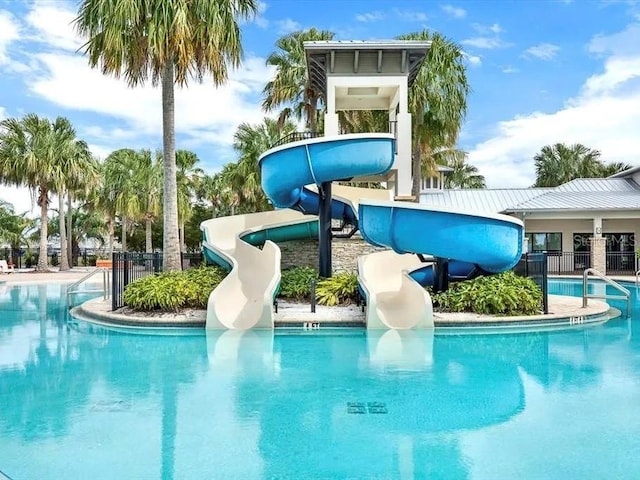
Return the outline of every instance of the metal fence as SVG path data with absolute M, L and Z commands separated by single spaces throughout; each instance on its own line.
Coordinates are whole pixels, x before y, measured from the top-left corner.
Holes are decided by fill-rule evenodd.
M 296 141 L 320 137 L 322 134 L 318 132 L 307 131 L 305 132 L 294 132 L 287 135 L 281 138 L 275 143 L 271 147 L 271 148 L 275 147 Z
M 590 252 L 547 252 L 547 261 L 549 274 L 566 274 L 581 275 L 585 269 L 592 267 L 591 256 Z M 638 268 L 635 253 L 631 252 L 606 252 L 606 275 L 634 275 Z
M 521 258 L 517 265 L 513 269 L 514 273 L 521 276 L 531 278 L 541 289 L 543 296 L 543 311 L 546 315 L 548 311 L 548 261 L 546 253 L 525 253 Z
M 162 272 L 163 258 L 162 253 L 114 252 L 112 260 L 112 283 L 111 281 L 112 311 L 124 306 L 123 295 L 126 286 L 132 282 L 141 278 Z M 202 253 L 189 253 L 183 252 L 181 254 L 183 270 L 201 265 L 205 261 Z

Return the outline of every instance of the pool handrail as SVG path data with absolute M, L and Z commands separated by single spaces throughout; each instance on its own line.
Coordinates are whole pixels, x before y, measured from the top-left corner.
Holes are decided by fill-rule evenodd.
M 626 300 L 627 304 L 627 317 L 631 317 L 631 303 L 630 298 L 631 294 L 629 290 L 617 282 L 613 280 L 594 268 L 586 268 L 583 273 L 583 295 L 582 308 L 586 308 L 588 303 L 588 298 L 597 299 L 603 299 Z M 602 295 L 592 294 L 588 294 L 588 279 L 590 274 L 598 278 L 622 293 L 624 295 L 607 295 L 606 293 Z
M 110 282 L 110 278 L 109 274 L 110 269 L 105 267 L 99 267 L 89 272 L 78 280 L 69 285 L 66 292 L 67 300 L 67 305 L 71 306 L 70 299 L 72 294 L 85 293 L 95 293 L 102 292 L 104 301 L 108 299 L 110 290 L 109 286 Z M 74 290 L 74 289 L 99 272 L 102 272 L 103 276 L 103 282 L 102 289 L 84 290 Z

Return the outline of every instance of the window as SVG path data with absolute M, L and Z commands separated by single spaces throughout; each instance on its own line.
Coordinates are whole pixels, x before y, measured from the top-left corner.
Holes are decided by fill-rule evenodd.
M 529 248 L 529 252 L 556 252 L 558 253 L 562 251 L 562 234 L 555 232 L 553 233 L 527 233 L 526 236 L 528 238 Z

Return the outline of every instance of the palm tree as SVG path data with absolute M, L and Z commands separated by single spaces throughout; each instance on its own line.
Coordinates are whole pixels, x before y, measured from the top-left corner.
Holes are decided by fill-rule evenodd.
M 92 67 L 100 67 L 105 74 L 124 75 L 130 87 L 140 84 L 150 78 L 154 85 L 161 84 L 163 119 L 163 163 L 164 177 L 163 200 L 164 226 L 163 230 L 164 270 L 181 270 L 180 248 L 178 232 L 178 209 L 175 148 L 174 85 L 186 86 L 190 77 L 201 81 L 205 74 L 211 74 L 214 84 L 218 85 L 227 80 L 228 66 L 238 67 L 242 53 L 238 20 L 257 14 L 258 0 L 218 0 L 214 2 L 198 0 L 157 0 L 153 2 L 106 2 L 102 0 L 82 0 L 75 23 L 79 33 L 88 39 L 84 47 Z
M 141 161 L 141 156 L 132 149 L 121 149 L 113 152 L 106 158 L 104 166 L 104 182 L 107 188 L 116 212 L 120 216 L 122 231 L 122 252 L 127 250 L 127 233 L 130 221 L 141 216 L 143 200 L 140 195 L 139 173 Z
M 233 147 L 240 155 L 236 167 L 226 169 L 227 178 L 233 190 L 239 192 L 240 202 L 249 211 L 262 211 L 272 209 L 261 187 L 261 178 L 258 160 L 261 154 L 267 150 L 282 137 L 295 131 L 296 127 L 292 122 L 286 121 L 281 125 L 273 119 L 265 117 L 261 124 L 255 125 L 244 123 L 239 126 L 234 135 Z
M 161 210 L 162 172 L 162 156 L 161 152 L 157 152 L 154 159 L 150 150 L 143 150 L 138 153 L 139 162 L 135 182 L 139 188 L 140 202 L 145 223 L 145 248 L 146 252 L 153 252 L 152 235 L 152 226 Z
M 611 163 L 602 165 L 600 175 L 598 176 L 604 177 L 608 177 L 620 172 L 625 171 L 633 167 L 632 166 L 623 162 L 613 162 Z
M 34 221 L 23 215 L 15 214 L 14 210 L 12 205 L 6 202 L 0 200 L 0 241 L 6 242 L 11 247 L 11 259 L 13 264 L 17 264 L 17 255 L 21 247 L 29 244 L 27 232 L 34 227 Z
M 470 90 L 466 74 L 465 57 L 459 45 L 439 33 L 425 30 L 398 37 L 403 40 L 431 41 L 431 47 L 409 93 L 409 109 L 413 117 L 413 129 L 412 136 L 413 144 L 412 175 L 413 179 L 412 194 L 418 202 L 421 183 L 421 173 L 423 169 L 423 158 L 432 159 L 432 152 L 445 148 L 454 148 L 467 110 L 467 96 Z M 435 164 L 427 165 L 427 170 L 435 171 Z
M 34 114 L 28 114 L 23 119 L 9 118 L 0 122 L 0 179 L 3 183 L 29 187 L 40 209 L 40 230 L 39 257 L 36 269 L 41 272 L 48 268 L 47 254 L 49 194 L 60 185 L 60 173 L 59 164 L 68 154 L 75 135 L 68 135 L 70 126 L 67 120 L 59 117 L 53 123 Z
M 604 165 L 600 159 L 600 152 L 580 144 L 567 145 L 562 143 L 557 143 L 553 145 L 546 145 L 533 157 L 536 171 L 536 181 L 534 187 L 552 187 L 557 186 L 577 178 L 590 178 L 607 176 L 608 171 L 605 172 Z
M 286 106 L 279 114 L 278 124 L 282 125 L 293 116 L 299 120 L 304 119 L 306 128 L 312 131 L 317 131 L 318 125 L 318 114 L 320 105 L 324 103 L 324 93 L 311 87 L 307 73 L 305 52 L 303 42 L 308 41 L 316 41 L 331 40 L 335 37 L 333 32 L 312 28 L 305 31 L 297 31 L 280 38 L 276 42 L 276 47 L 280 50 L 270 54 L 266 61 L 267 65 L 276 67 L 275 77 L 267 83 L 263 91 L 265 98 L 262 105 L 265 111 L 269 112 L 281 106 Z
M 67 219 L 66 232 L 68 236 L 73 229 L 73 199 L 86 200 L 100 185 L 100 171 L 98 162 L 91 153 L 86 142 L 77 139 L 73 151 L 73 164 L 76 166 L 68 171 L 72 174 L 68 175 L 66 184 L 67 200 Z M 67 241 L 67 255 L 70 265 L 73 265 L 74 251 L 74 241 Z
M 60 241 L 60 262 L 59 267 L 60 271 L 69 270 L 71 259 L 68 254 L 64 209 L 65 194 L 73 189 L 79 190 L 81 185 L 86 187 L 94 184 L 97 180 L 95 164 L 86 143 L 76 139 L 75 131 L 67 119 L 59 117 L 52 125 L 54 138 L 54 148 L 58 155 L 58 160 L 54 165 L 54 186 L 53 191 L 58 195 L 59 213 L 58 219 L 59 223 L 58 229 Z
M 460 189 L 464 188 L 469 189 L 477 189 L 486 187 L 484 175 L 479 174 L 478 168 L 466 162 L 466 152 L 457 151 L 462 153 L 462 155 L 452 159 L 445 164 L 454 169 L 445 176 L 445 187 L 452 189 Z
M 178 169 L 177 175 L 178 197 L 179 238 L 180 238 L 181 251 L 186 251 L 186 246 L 184 236 L 184 225 L 190 218 L 192 214 L 192 203 L 195 193 L 196 187 L 204 173 L 200 168 L 195 165 L 199 163 L 199 159 L 195 153 L 187 150 L 178 150 L 176 153 L 176 161 Z

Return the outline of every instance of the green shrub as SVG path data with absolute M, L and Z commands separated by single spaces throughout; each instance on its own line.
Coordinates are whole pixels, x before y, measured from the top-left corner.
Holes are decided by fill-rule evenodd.
M 282 272 L 279 295 L 286 298 L 304 299 L 309 297 L 311 281 L 318 279 L 318 274 L 316 270 L 310 267 L 296 267 Z
M 316 290 L 316 297 L 318 304 L 331 306 L 341 304 L 348 304 L 356 300 L 358 285 L 357 275 L 354 273 L 340 273 L 332 277 L 320 280 L 317 285 Z
M 210 293 L 222 280 L 226 276 L 226 272 L 218 267 L 206 267 L 202 266 L 184 271 L 172 272 L 166 272 L 146 277 L 129 284 L 125 289 L 123 298 L 126 305 L 136 310 L 150 311 L 154 310 L 175 311 L 181 308 L 206 308 Z
M 518 276 L 510 271 L 495 275 L 482 277 L 471 280 L 452 284 L 447 292 L 431 295 L 435 307 L 444 312 L 471 312 L 481 314 L 489 314 L 509 316 L 520 315 L 534 315 L 542 312 L 542 293 L 540 289 L 531 279 Z

